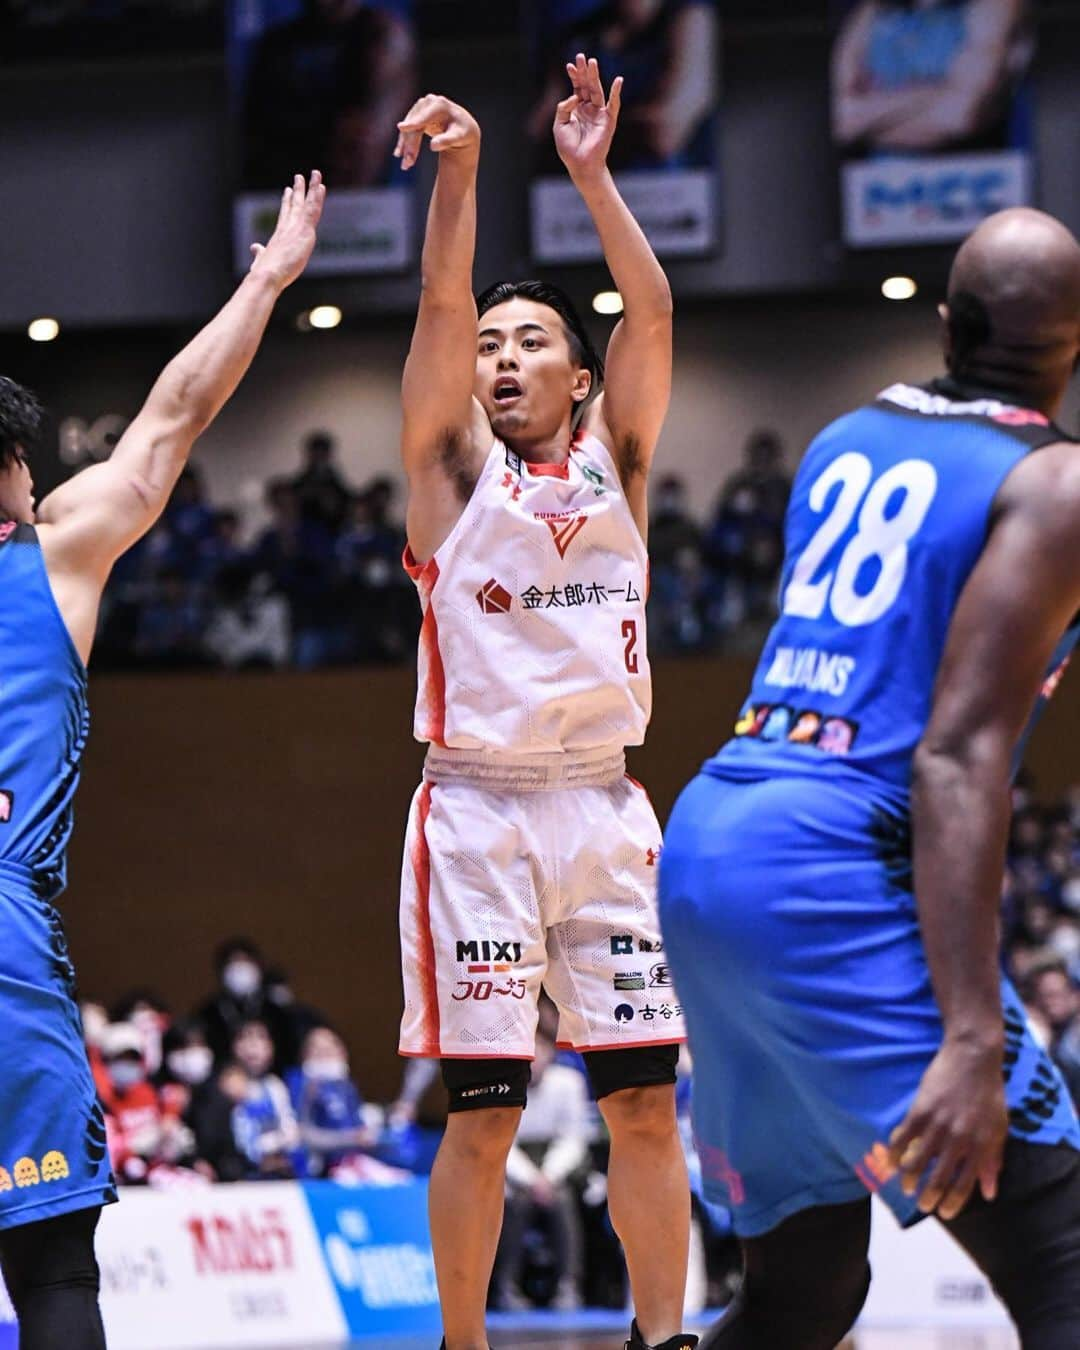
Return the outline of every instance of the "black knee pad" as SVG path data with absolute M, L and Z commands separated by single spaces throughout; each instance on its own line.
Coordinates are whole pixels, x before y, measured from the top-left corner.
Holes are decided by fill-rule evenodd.
M 451 1113 L 497 1107 L 525 1107 L 532 1062 L 519 1059 L 441 1059 L 442 1076 L 449 1095 L 448 1109 Z
M 648 1045 L 609 1050 L 584 1052 L 583 1056 L 595 1098 L 599 1100 L 617 1091 L 629 1088 L 673 1084 L 676 1080 L 676 1069 L 679 1053 L 678 1045 Z

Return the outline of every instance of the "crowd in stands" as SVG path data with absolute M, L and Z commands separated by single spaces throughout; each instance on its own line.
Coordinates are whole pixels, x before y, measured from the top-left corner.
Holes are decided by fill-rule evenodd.
M 360 490 L 350 484 L 338 464 L 334 438 L 319 430 L 304 440 L 300 472 L 270 481 L 264 493 L 268 524 L 256 530 L 234 509 L 209 504 L 197 469 L 187 467 L 160 522 L 117 563 L 106 591 L 94 659 L 96 668 L 302 668 L 413 660 L 420 619 L 418 601 L 401 562 L 405 540 L 394 479 L 377 477 Z M 691 511 L 687 487 L 677 475 L 660 476 L 656 483 L 650 527 L 651 585 L 649 612 L 651 650 L 660 653 L 755 647 L 771 619 L 782 554 L 782 526 L 790 487 L 777 434 L 762 429 L 748 439 L 744 465 L 724 483 L 712 513 L 702 521 Z
M 236 937 L 221 945 L 216 956 L 217 988 L 191 1015 L 174 1019 L 153 992 L 135 990 L 108 1012 L 99 1004 L 84 1003 L 82 1011 L 88 1050 L 105 1113 L 113 1167 L 121 1182 L 169 1187 L 238 1180 L 316 1178 L 387 1183 L 429 1169 L 439 1137 L 437 1105 L 428 1119 L 419 1106 L 438 1074 L 435 1061 L 409 1060 L 397 1099 L 386 1106 L 366 1102 L 353 1076 L 346 1044 L 321 1011 L 297 999 L 284 973 L 267 965 L 253 941 Z M 626 1295 L 624 1263 L 606 1211 L 607 1138 L 579 1056 L 555 1049 L 557 1013 L 543 1000 L 529 1098 L 507 1168 L 506 1215 L 491 1287 L 491 1306 L 510 1311 L 542 1303 L 568 1310 L 587 1303 L 621 1307 Z M 1034 1030 L 1060 1067 L 1074 1099 L 1080 1104 L 1080 786 L 1054 807 L 1040 806 L 1022 779 L 1014 791 L 1014 815 L 1002 895 L 1003 962 L 1019 989 Z M 728 1213 L 704 1200 L 692 1137 L 690 1057 L 684 1052 L 677 1091 L 680 1124 L 695 1198 L 691 1276 L 698 1305 L 725 1303 L 736 1283 L 739 1262 Z

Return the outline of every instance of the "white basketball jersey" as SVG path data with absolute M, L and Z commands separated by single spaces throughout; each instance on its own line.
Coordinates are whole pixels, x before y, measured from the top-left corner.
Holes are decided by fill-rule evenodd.
M 629 507 L 613 460 L 599 439 L 578 433 L 566 465 L 529 464 L 499 441 L 494 443 L 468 505 L 450 536 L 427 564 L 415 566 L 408 551 L 405 563 L 419 590 L 423 614 L 419 654 L 419 687 L 414 729 L 417 739 L 443 747 L 518 755 L 584 751 L 641 744 L 651 710 L 651 683 L 646 651 L 647 550 Z

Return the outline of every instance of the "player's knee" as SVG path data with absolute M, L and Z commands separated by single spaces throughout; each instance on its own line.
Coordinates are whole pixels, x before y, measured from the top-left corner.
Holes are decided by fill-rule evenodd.
M 640 1138 L 648 1140 L 669 1136 L 676 1130 L 676 1119 L 674 1086 L 658 1084 L 647 1086 L 637 1086 L 618 1089 L 600 1100 L 599 1107 L 613 1138 Z
M 494 1165 L 501 1166 L 513 1142 L 521 1116 L 521 1109 L 494 1107 L 449 1115 L 445 1139 L 453 1149 L 456 1160 L 465 1164 Z

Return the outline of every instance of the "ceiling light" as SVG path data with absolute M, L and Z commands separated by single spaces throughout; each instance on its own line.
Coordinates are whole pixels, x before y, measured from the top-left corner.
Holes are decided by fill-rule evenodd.
M 60 325 L 56 319 L 49 317 L 44 317 L 33 320 L 28 327 L 28 337 L 35 342 L 48 342 L 56 339 L 60 331 Z
M 882 284 L 881 289 L 882 295 L 889 300 L 903 301 L 913 298 L 917 292 L 917 284 L 912 278 L 905 276 L 893 276 L 885 279 Z
M 596 313 L 604 315 L 612 315 L 621 314 L 624 308 L 622 297 L 618 291 L 611 290 L 599 292 L 593 297 L 592 306 Z
M 311 310 L 308 317 L 311 327 L 317 329 L 333 329 L 340 325 L 343 316 L 340 308 L 334 305 L 318 305 Z

